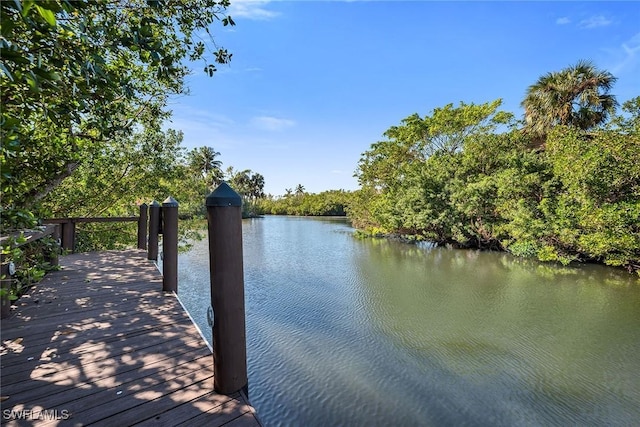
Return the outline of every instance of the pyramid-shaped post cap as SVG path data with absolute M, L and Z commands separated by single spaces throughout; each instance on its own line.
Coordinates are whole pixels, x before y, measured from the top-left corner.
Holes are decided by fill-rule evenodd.
M 240 206 L 242 205 L 242 199 L 239 194 L 234 191 L 227 183 L 223 181 L 214 191 L 207 196 L 206 201 L 206 207 L 217 207 Z
M 155 200 L 153 200 L 150 205 L 150 207 L 160 207 L 160 204 Z
M 163 201 L 162 206 L 165 207 L 178 207 L 178 203 L 173 197 L 169 196 L 168 198 Z

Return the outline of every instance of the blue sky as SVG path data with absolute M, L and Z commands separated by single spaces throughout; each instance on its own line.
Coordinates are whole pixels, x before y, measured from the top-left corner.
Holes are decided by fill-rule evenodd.
M 358 187 L 354 174 L 361 154 L 382 137 L 383 132 L 414 112 L 424 116 L 434 108 L 461 101 L 479 103 L 503 98 L 502 108 L 521 117 L 520 103 L 528 86 L 547 72 L 560 70 L 584 58 L 593 61 L 597 67 L 612 72 L 618 79 L 613 92 L 621 102 L 640 95 L 640 2 L 471 2 L 391 1 L 233 1 L 229 13 L 237 24 L 233 27 L 212 26 L 215 42 L 233 52 L 232 64 L 220 67 L 213 79 L 205 75 L 197 63 L 188 81 L 191 94 L 173 99 L 170 106 L 174 114 L 170 127 L 184 131 L 184 147 L 209 146 L 220 152 L 224 168 L 250 169 L 265 176 L 265 191 L 277 196 L 300 183 L 310 192 L 338 189 L 354 190 Z

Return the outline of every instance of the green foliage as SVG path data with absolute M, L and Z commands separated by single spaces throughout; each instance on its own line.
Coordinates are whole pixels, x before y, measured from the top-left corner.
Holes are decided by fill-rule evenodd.
M 233 167 L 227 168 L 227 179 L 230 186 L 243 198 L 242 214 L 244 218 L 257 216 L 259 213 L 258 201 L 264 197 L 264 188 L 265 182 L 263 176 L 248 169 L 240 171 L 234 171 Z
M 8 292 L 8 296 L 10 300 L 15 300 L 28 289 L 31 285 L 40 281 L 44 276 L 47 271 L 58 270 L 57 266 L 52 265 L 51 260 L 59 255 L 60 248 L 57 242 L 50 236 L 45 237 L 33 242 L 27 243 L 23 235 L 13 238 L 9 238 L 4 241 L 2 247 L 2 254 L 3 262 L 7 263 L 12 262 L 16 267 L 15 275 L 11 277 L 12 281 L 8 291 L 3 288 L 0 292 Z M 8 279 L 4 277 L 1 279 Z
M 556 176 L 562 185 L 558 198 L 557 208 L 551 213 L 557 241 L 556 246 L 570 247 L 584 257 L 596 259 L 610 265 L 633 266 L 640 258 L 640 168 L 637 160 L 640 156 L 640 132 L 623 133 L 615 129 L 609 129 L 588 133 L 569 128 L 557 128 L 550 134 L 547 144 L 547 155 Z
M 263 214 L 286 215 L 313 216 L 342 216 L 346 215 L 346 209 L 352 194 L 343 190 L 332 190 L 314 194 L 304 192 L 304 188 L 299 184 L 296 194 L 290 192 L 283 197 L 279 198 L 270 197 L 259 200 L 257 206 L 258 212 Z
M 593 261 L 634 270 L 640 269 L 640 178 L 639 97 L 624 104 L 625 115 L 615 116 L 607 126 L 596 130 L 584 130 L 579 127 L 557 125 L 548 132 L 546 152 L 530 150 L 536 136 L 525 130 L 513 129 L 497 134 L 494 119 L 500 116 L 495 103 L 485 104 L 484 115 L 470 115 L 474 120 L 455 122 L 460 113 L 452 114 L 452 119 L 440 139 L 460 142 L 453 145 L 428 145 L 419 124 L 432 122 L 430 116 L 421 121 L 416 114 L 385 133 L 389 139 L 375 143 L 362 156 L 357 174 L 362 188 L 354 194 L 348 212 L 353 224 L 367 234 L 409 235 L 439 243 L 457 246 L 507 250 L 514 254 L 567 264 L 576 261 Z M 448 108 L 434 110 L 434 115 L 453 112 Z
M 221 154 L 210 147 L 204 146 L 206 147 L 197 147 L 190 151 L 187 156 L 187 162 L 189 167 L 196 176 L 201 176 L 210 184 L 210 188 L 212 189 L 219 185 L 223 177 L 223 172 L 221 168 L 223 162 L 215 159 Z
M 41 201 L 79 169 L 92 167 L 91 162 L 105 157 L 116 141 L 124 142 L 142 129 L 158 132 L 168 113 L 166 109 L 168 96 L 185 92 L 184 79 L 188 72 L 183 60 L 204 60 L 211 55 L 216 63 L 227 63 L 232 55 L 222 48 L 208 49 L 198 34 L 203 30 L 208 33 L 210 24 L 219 20 L 224 25 L 233 25 L 231 18 L 223 15 L 229 1 L 200 0 L 104 2 L 100 1 L 75 2 L 52 0 L 47 2 L 19 1 L 1 1 L 0 55 L 3 61 L 0 73 L 2 110 L 1 115 L 2 147 L 0 152 L 3 228 L 18 228 L 23 225 L 12 212 L 37 212 Z M 216 66 L 205 62 L 207 72 L 212 73 Z

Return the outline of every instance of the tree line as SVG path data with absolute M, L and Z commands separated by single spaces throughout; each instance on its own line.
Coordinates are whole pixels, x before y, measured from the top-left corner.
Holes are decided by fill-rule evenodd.
M 618 112 L 616 98 L 610 92 L 616 77 L 584 60 L 575 65 L 543 76 L 529 88 L 522 103 L 525 113 L 521 120 L 499 109 L 501 100 L 480 104 L 449 104 L 423 117 L 413 114 L 387 130 L 384 139 L 375 143 L 361 156 L 356 174 L 361 187 L 354 195 L 348 214 L 356 227 L 371 235 L 400 234 L 416 240 L 430 240 L 439 244 L 460 247 L 505 250 L 514 254 L 567 264 L 573 261 L 599 262 L 640 272 L 640 106 L 640 97 L 627 100 Z
M 286 215 L 309 216 L 345 216 L 347 207 L 351 193 L 343 190 L 331 190 L 318 193 L 307 193 L 303 185 L 298 184 L 294 190 L 290 188 L 285 190 L 285 195 L 280 197 L 276 197 L 269 195 L 259 200 L 257 206 L 257 211 L 262 214 Z

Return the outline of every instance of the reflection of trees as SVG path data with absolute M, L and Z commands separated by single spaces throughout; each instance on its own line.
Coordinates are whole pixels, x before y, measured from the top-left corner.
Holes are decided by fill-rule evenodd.
M 638 381 L 640 364 L 634 356 L 640 349 L 640 298 L 633 278 L 598 265 L 575 268 L 560 267 L 512 257 L 503 253 L 437 249 L 425 250 L 384 240 L 358 240 L 362 248 L 353 260 L 363 278 L 359 282 L 363 300 L 372 324 L 398 347 L 421 358 L 437 359 L 450 370 L 460 375 L 486 375 L 488 379 L 501 372 L 526 379 L 525 384 L 535 387 L 530 381 L 545 381 L 548 393 L 557 393 L 561 387 L 572 399 L 592 387 L 593 382 L 612 385 L 613 378 L 631 387 L 625 376 L 631 373 Z M 614 288 L 608 287 L 609 282 L 619 284 Z

